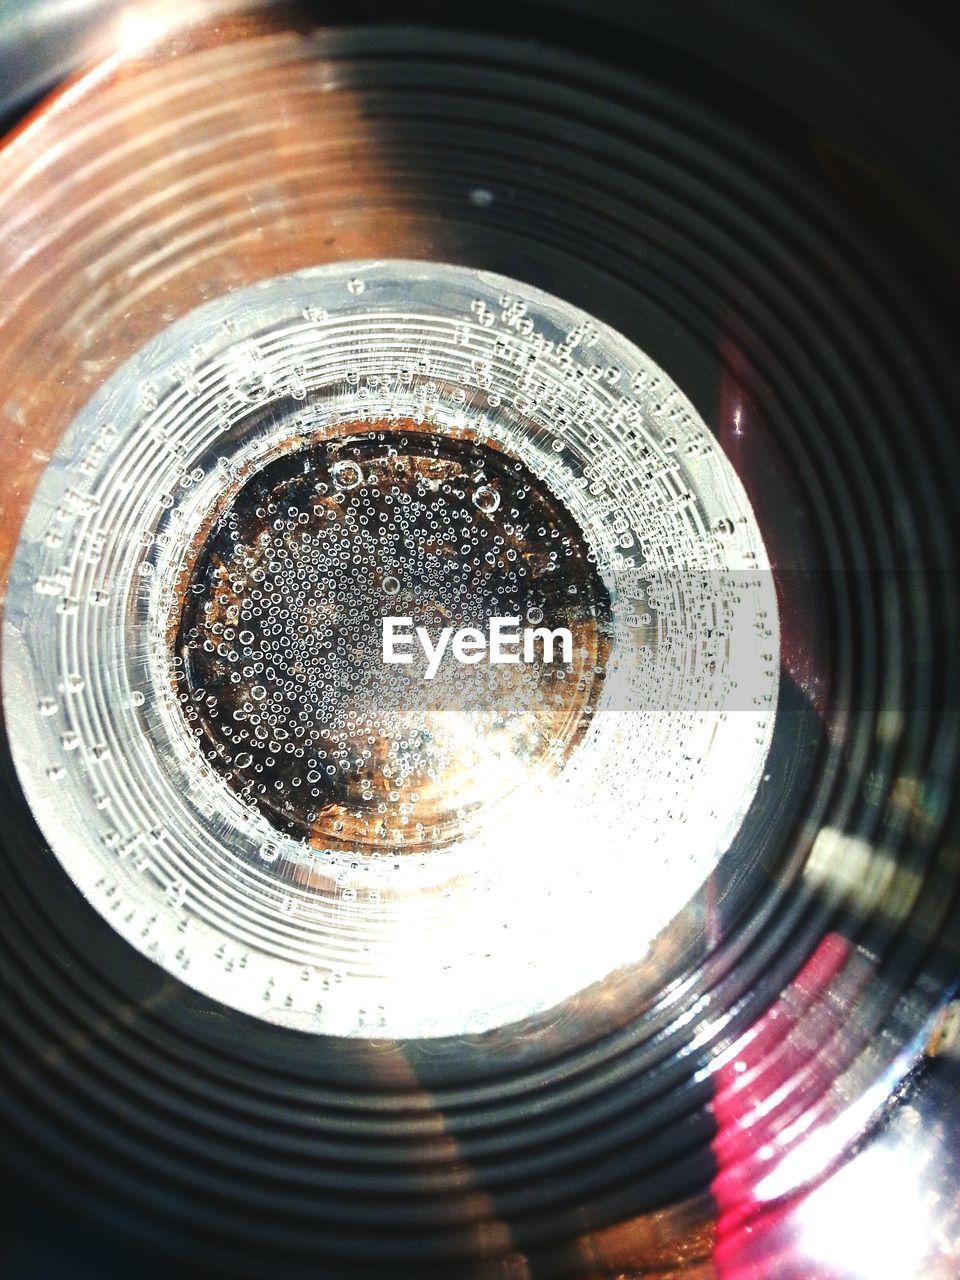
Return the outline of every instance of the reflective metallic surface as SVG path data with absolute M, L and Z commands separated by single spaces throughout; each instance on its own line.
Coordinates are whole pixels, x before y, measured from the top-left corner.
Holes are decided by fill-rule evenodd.
M 15 1277 L 64 1271 L 368 1277 L 946 1277 L 956 1272 L 955 990 L 957 981 L 957 438 L 951 179 L 939 155 L 950 46 L 902 15 L 864 27 L 818 7 L 754 14 L 732 0 L 693 21 L 685 5 L 590 17 L 573 1 L 457 15 L 448 7 L 336 15 L 299 8 L 124 6 L 90 31 L 89 65 L 37 107 L 0 149 L 0 588 L 4 602 L 1 914 L 4 1165 Z M 373 661 L 385 608 L 432 627 L 486 624 L 499 613 L 569 624 L 577 639 L 569 665 L 441 667 L 434 683 Z M 5 93 L 22 101 L 31 79 L 12 64 Z

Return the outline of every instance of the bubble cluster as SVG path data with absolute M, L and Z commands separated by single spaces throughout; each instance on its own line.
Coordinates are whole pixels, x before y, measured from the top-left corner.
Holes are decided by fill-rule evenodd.
M 174 664 L 181 711 L 210 763 L 239 796 L 285 830 L 319 846 L 413 848 L 449 843 L 488 805 L 538 772 L 558 770 L 582 733 L 596 703 L 608 641 L 610 600 L 580 531 L 568 512 L 516 459 L 465 434 L 452 439 L 410 422 L 405 428 L 348 433 L 282 453 L 247 478 L 179 579 Z M 492 616 L 569 629 L 574 639 L 572 664 L 524 663 L 504 665 L 444 663 L 429 684 L 424 679 L 422 653 L 409 665 L 388 665 L 382 655 L 382 619 L 392 614 L 408 617 L 436 642 L 442 627 L 485 629 Z

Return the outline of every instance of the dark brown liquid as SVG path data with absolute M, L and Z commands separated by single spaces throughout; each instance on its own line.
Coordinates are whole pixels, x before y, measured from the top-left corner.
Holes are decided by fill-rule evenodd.
M 570 512 L 524 466 L 498 449 L 464 436 L 441 435 L 411 423 L 407 429 L 375 430 L 308 444 L 275 458 L 247 479 L 217 519 L 182 579 L 181 611 L 174 628 L 177 691 L 184 714 L 210 764 L 239 796 L 278 827 L 319 847 L 419 849 L 447 844 L 467 831 L 483 809 L 526 781 L 558 769 L 585 730 L 597 700 L 607 648 L 608 596 Z M 462 665 L 448 649 L 434 680 L 424 680 L 425 660 L 415 641 L 411 666 L 383 663 L 382 617 L 410 617 L 436 641 L 442 627 L 487 629 L 491 616 L 519 617 L 521 626 L 571 629 L 574 660 L 545 662 L 540 644 L 534 663 Z

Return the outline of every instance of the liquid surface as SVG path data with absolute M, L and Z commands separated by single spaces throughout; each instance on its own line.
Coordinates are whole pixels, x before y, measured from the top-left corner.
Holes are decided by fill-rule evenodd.
M 575 521 L 521 462 L 466 435 L 452 439 L 409 422 L 404 430 L 366 430 L 286 451 L 249 477 L 216 521 L 177 591 L 175 662 L 178 700 L 207 760 L 237 794 L 281 829 L 320 847 L 435 848 L 459 838 L 482 817 L 482 809 L 537 775 L 559 772 L 592 715 L 603 678 L 610 600 Z M 412 648 L 409 665 L 383 662 L 382 622 L 389 615 L 409 618 L 437 644 L 443 628 L 487 630 L 491 617 L 512 617 L 525 627 L 566 628 L 573 637 L 573 661 L 545 661 L 542 643 L 533 662 L 460 664 L 449 650 L 428 682 L 423 647 Z

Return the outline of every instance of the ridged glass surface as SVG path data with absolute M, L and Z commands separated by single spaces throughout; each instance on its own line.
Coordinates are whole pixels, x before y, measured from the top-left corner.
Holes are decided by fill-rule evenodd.
M 484 1031 L 546 1010 L 644 956 L 714 869 L 741 825 L 762 776 L 777 704 L 779 636 L 775 593 L 759 531 L 740 481 L 682 391 L 633 344 L 564 302 L 501 277 L 435 264 L 384 261 L 316 268 L 226 295 L 177 321 L 119 370 L 80 413 L 47 466 L 26 520 L 9 587 L 5 617 L 4 696 L 13 753 L 26 795 L 55 852 L 83 893 L 132 944 L 191 985 L 237 1009 L 297 1028 L 349 1036 L 425 1037 Z M 509 616 L 523 628 L 568 629 L 573 643 L 568 660 L 463 664 L 448 653 L 430 679 L 419 650 L 409 665 L 383 662 L 383 618 L 405 616 L 431 636 Z

